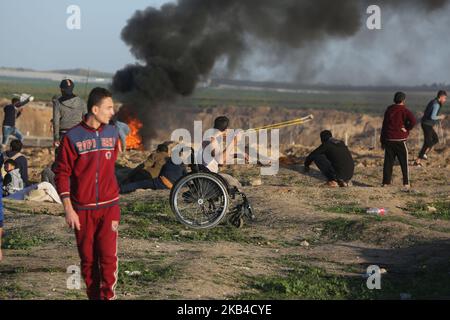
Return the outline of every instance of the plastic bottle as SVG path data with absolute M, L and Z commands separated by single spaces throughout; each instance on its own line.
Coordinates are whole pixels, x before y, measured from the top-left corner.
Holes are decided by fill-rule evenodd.
M 387 214 L 388 210 L 384 208 L 371 208 L 367 209 L 366 213 L 369 214 L 383 216 Z

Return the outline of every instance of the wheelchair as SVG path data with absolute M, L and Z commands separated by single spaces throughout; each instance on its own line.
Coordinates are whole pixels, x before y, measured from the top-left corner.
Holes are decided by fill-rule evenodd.
M 244 219 L 251 221 L 255 219 L 252 208 L 245 194 L 235 187 L 230 185 L 223 177 L 218 174 L 210 172 L 207 168 L 201 165 L 190 164 L 191 172 L 177 181 L 171 189 L 170 198 L 170 206 L 178 221 L 184 225 L 194 229 L 206 229 L 215 227 L 219 224 L 227 217 L 230 224 L 238 228 L 242 227 L 244 223 Z

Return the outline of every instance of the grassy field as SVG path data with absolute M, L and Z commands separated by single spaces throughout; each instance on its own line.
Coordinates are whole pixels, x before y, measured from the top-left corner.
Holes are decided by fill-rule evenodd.
M 424 168 L 412 167 L 413 191 L 400 193 L 400 168 L 394 168 L 395 185 L 389 188 L 380 188 L 382 168 L 373 162 L 356 168 L 353 188 L 330 189 L 322 187 L 323 180 L 316 170 L 305 175 L 298 165 L 283 166 L 277 175 L 260 177 L 258 168 L 236 167 L 225 170 L 245 185 L 244 190 L 255 209 L 256 221 L 247 221 L 241 229 L 234 228 L 226 221 L 211 230 L 192 230 L 179 223 L 170 209 L 168 191 L 141 190 L 121 197 L 121 222 L 119 234 L 119 277 L 117 292 L 119 299 L 337 299 L 400 299 L 405 296 L 414 299 L 448 299 L 450 290 L 450 217 L 448 153 L 438 154 L 440 158 L 426 164 Z M 69 290 L 66 286 L 68 266 L 80 264 L 73 233 L 66 229 L 61 205 L 5 200 L 5 235 L 3 243 L 4 260 L 0 264 L 0 299 L 86 299 L 83 285 L 81 290 Z M 386 271 L 382 275 L 381 290 L 370 290 L 367 286 L 366 268 L 371 265 L 377 265 Z M 387 215 L 382 217 L 365 214 L 368 207 L 384 207 L 388 209 Z M 382 156 L 380 152 L 365 155 L 357 164 Z M 257 177 L 261 178 L 262 186 L 249 186 L 247 182 Z
M 37 100 L 46 101 L 50 101 L 54 95 L 60 94 L 59 87 L 59 82 L 48 80 L 28 79 L 24 79 L 4 77 L 0 77 L 0 97 L 10 99 L 14 93 L 15 94 L 27 93 L 33 95 Z M 86 99 L 90 90 L 97 85 L 91 84 L 85 85 L 85 83 L 80 83 L 76 85 L 75 92 L 83 98 Z
M 180 103 L 187 106 L 204 107 L 224 106 L 228 105 L 248 107 L 253 106 L 265 106 L 310 109 L 331 109 L 343 111 L 377 114 L 384 111 L 387 106 L 391 103 L 394 92 L 386 91 L 325 91 L 295 92 L 282 92 L 271 90 L 262 91 L 245 89 L 199 88 L 192 96 L 181 99 Z M 58 82 L 47 80 L 28 80 L 24 79 L 0 77 L 0 97 L 10 98 L 12 94 L 25 92 L 33 95 L 39 100 L 49 101 L 53 95 L 58 94 Z M 429 100 L 435 95 L 435 91 L 417 91 L 409 92 L 405 90 L 407 94 L 407 105 L 414 111 L 421 111 Z M 90 90 L 97 85 L 93 84 L 78 83 L 75 92 L 85 99 Z

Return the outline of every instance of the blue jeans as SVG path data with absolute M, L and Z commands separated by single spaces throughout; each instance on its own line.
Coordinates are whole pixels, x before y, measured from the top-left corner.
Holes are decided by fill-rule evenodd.
M 12 135 L 22 142 L 23 142 L 23 136 L 19 129 L 18 129 L 15 127 L 7 126 L 3 126 L 3 131 L 2 144 L 5 145 L 7 144 L 9 136 Z

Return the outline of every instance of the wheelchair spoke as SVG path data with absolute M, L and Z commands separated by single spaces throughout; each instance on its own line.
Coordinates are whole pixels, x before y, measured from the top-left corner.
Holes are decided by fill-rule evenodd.
M 220 222 L 226 213 L 228 206 L 228 197 L 226 185 L 212 174 L 203 174 L 199 173 L 192 176 L 183 181 L 179 185 L 175 187 L 173 197 L 173 209 L 180 221 L 191 227 L 198 228 L 208 228 L 213 226 Z

